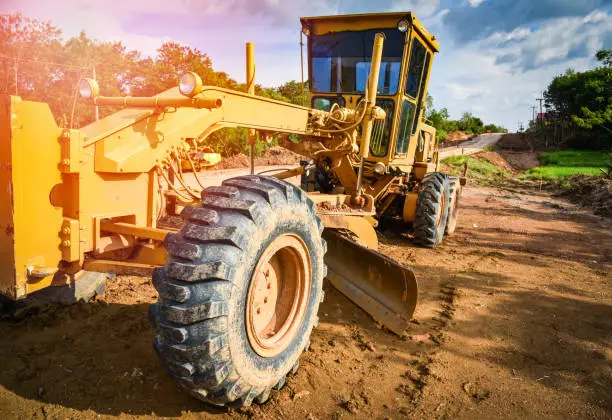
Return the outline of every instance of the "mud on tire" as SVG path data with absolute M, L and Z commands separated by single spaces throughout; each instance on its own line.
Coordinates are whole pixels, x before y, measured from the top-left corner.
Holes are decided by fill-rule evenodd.
M 416 205 L 415 219 L 413 225 L 415 239 L 420 245 L 432 248 L 439 244 L 443 239 L 447 223 L 449 213 L 450 195 L 450 188 L 448 175 L 437 172 L 426 174 L 422 182 Z
M 181 213 L 186 223 L 178 234 L 168 235 L 165 243 L 168 253 L 166 265 L 154 271 L 153 282 L 160 295 L 159 302 L 151 306 L 150 317 L 157 330 L 154 347 L 169 374 L 192 395 L 209 403 L 234 406 L 250 405 L 252 401 L 265 402 L 273 388 L 282 389 L 287 374 L 297 370 L 299 357 L 308 346 L 310 333 L 318 321 L 317 310 L 323 297 L 322 282 L 327 270 L 323 262 L 326 244 L 321 237 L 323 225 L 316 215 L 314 206 L 302 190 L 284 181 L 262 176 L 246 176 L 227 180 L 220 186 L 205 189 L 200 206 L 187 208 Z M 262 357 L 251 344 L 247 319 L 247 300 L 251 298 L 250 286 L 258 274 L 254 272 L 260 258 L 274 241 L 287 235 L 302 243 L 309 262 L 304 309 L 295 329 L 295 334 L 278 354 Z
M 451 235 L 455 232 L 460 201 L 462 186 L 461 186 L 459 178 L 455 176 L 449 176 L 449 193 L 450 197 L 449 212 L 447 220 L 445 234 L 447 235 Z

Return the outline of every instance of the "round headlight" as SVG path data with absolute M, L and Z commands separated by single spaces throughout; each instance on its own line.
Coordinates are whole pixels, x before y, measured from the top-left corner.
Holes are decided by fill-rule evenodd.
M 302 32 L 305 36 L 309 37 L 310 35 L 310 28 L 307 26 L 303 26 L 302 28 Z
M 375 164 L 374 168 L 374 172 L 380 175 L 384 174 L 386 171 L 386 167 L 384 163 L 380 162 L 379 162 Z
M 202 81 L 200 77 L 196 73 L 192 72 L 184 73 L 180 79 L 179 90 L 183 95 L 191 97 L 196 95 L 201 92 L 202 88 Z
M 79 81 L 78 87 L 80 96 L 86 99 L 90 99 L 94 98 L 99 95 L 99 86 L 95 80 L 87 78 L 84 78 Z
M 397 27 L 400 32 L 404 33 L 407 31 L 409 27 L 409 22 L 405 19 L 403 19 L 398 23 Z

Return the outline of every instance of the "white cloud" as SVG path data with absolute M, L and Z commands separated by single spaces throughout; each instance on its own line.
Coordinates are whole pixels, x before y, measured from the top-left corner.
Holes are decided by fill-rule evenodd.
M 583 17 L 552 19 L 542 24 L 538 30 L 532 31 L 526 28 L 518 28 L 510 34 L 496 33 L 485 43 L 487 51 L 503 58 L 497 61 L 501 64 L 508 64 L 517 69 L 524 70 L 531 70 L 545 66 L 551 63 L 585 57 L 593 57 L 597 50 L 602 46 L 604 37 L 612 32 L 612 15 L 597 11 Z M 498 41 L 504 39 L 511 42 L 503 43 Z
M 497 32 L 488 37 L 487 42 L 488 44 L 497 45 L 505 42 L 516 41 L 520 41 L 525 39 L 531 34 L 531 30 L 528 28 L 520 27 L 508 33 L 502 32 Z
M 438 9 L 440 5 L 440 0 L 393 0 L 388 8 L 388 11 L 400 11 L 398 12 L 408 11 L 412 12 L 420 19 L 424 19 L 435 14 Z
M 478 6 L 486 0 L 468 0 L 469 5 L 472 7 L 476 7 Z
M 453 118 L 459 118 L 464 111 L 474 112 L 485 120 L 502 124 L 511 129 L 516 129 L 519 120 L 526 126 L 531 116 L 530 107 L 546 88 L 553 78 L 571 67 L 580 72 L 593 67 L 593 57 L 596 51 L 602 47 L 604 37 L 612 32 L 612 16 L 602 12 L 594 12 L 584 17 L 552 19 L 541 24 L 539 28 L 517 28 L 509 32 L 497 32 L 486 39 L 465 44 L 461 47 L 446 44 L 441 40 L 441 52 L 435 61 L 430 89 L 436 108 L 447 106 Z M 439 38 L 449 37 L 448 32 L 443 32 Z

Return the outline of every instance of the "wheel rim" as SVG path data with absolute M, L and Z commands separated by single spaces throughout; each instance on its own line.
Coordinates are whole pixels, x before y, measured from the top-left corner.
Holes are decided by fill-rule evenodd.
M 446 192 L 441 195 L 440 207 L 440 211 L 439 216 L 437 220 L 437 226 L 436 224 L 437 229 L 439 229 L 443 221 L 446 208 L 446 200 L 447 202 L 446 196 Z
M 311 277 L 311 265 L 308 250 L 304 242 L 298 237 L 294 235 L 282 235 L 277 238 L 266 248 L 254 270 L 247 298 L 246 317 L 246 323 L 248 339 L 255 352 L 264 357 L 273 357 L 280 353 L 288 347 L 296 336 L 304 318 L 309 298 Z

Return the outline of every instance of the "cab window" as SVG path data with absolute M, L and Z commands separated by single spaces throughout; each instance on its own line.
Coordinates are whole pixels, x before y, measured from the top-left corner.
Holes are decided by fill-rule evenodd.
M 362 31 L 344 31 L 318 35 L 312 35 L 309 39 L 309 45 L 311 57 L 311 68 L 310 87 L 312 92 L 323 93 L 364 93 L 371 65 L 374 40 L 376 34 L 382 32 L 385 36 L 378 89 L 378 94 L 387 95 L 397 94 L 405 39 L 405 34 L 395 29 L 373 29 Z
M 402 106 L 400 118 L 399 130 L 397 142 L 396 147 L 396 154 L 405 154 L 408 152 L 408 148 L 410 139 L 411 128 L 413 124 L 415 111 L 415 106 L 412 102 L 408 100 L 404 100 Z
M 394 114 L 395 104 L 394 100 L 385 98 L 377 98 L 376 105 L 382 108 L 386 114 L 386 118 L 383 120 L 377 120 L 374 122 L 370 145 L 370 151 L 373 156 L 378 157 L 382 157 L 387 155 L 389 147 L 392 124 Z
M 344 98 L 340 96 L 338 97 L 328 97 L 314 96 L 312 99 L 312 108 L 318 110 L 329 112 L 331 108 L 334 103 L 338 104 L 341 108 L 346 106 L 346 102 Z
M 424 70 L 427 53 L 425 46 L 416 38 L 413 38 L 412 44 L 405 93 L 409 96 L 416 99 L 419 93 L 421 87 L 424 83 L 424 79 L 426 76 L 426 72 L 422 71 Z

